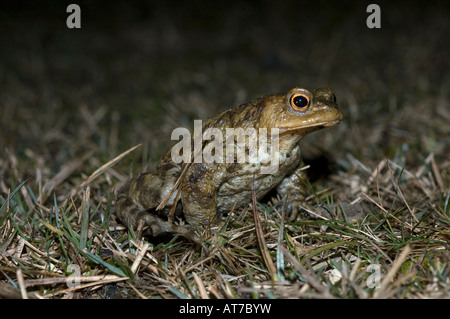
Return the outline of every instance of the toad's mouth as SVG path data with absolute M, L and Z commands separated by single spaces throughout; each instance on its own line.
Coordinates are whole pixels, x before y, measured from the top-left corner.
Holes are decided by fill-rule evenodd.
M 321 116 L 322 120 L 317 122 L 317 118 L 310 118 L 309 120 L 305 118 L 304 120 L 299 122 L 295 121 L 286 125 L 279 127 L 280 133 L 290 131 L 304 131 L 309 132 L 325 128 L 331 127 L 340 123 L 343 118 L 343 114 L 337 109 L 329 109 L 329 111 L 325 113 Z
M 319 130 L 323 128 L 326 128 L 331 127 L 338 124 L 342 121 L 342 117 L 332 121 L 326 121 L 317 123 L 313 123 L 306 125 L 293 126 L 289 126 L 279 127 L 279 132 L 281 133 L 285 132 L 303 130 L 308 131 L 312 131 Z

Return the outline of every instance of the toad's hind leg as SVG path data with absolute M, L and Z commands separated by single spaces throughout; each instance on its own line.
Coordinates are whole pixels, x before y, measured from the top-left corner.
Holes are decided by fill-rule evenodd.
M 120 220 L 129 228 L 136 228 L 142 221 L 146 227 L 146 234 L 155 237 L 165 234 L 173 234 L 182 236 L 195 243 L 200 245 L 204 244 L 200 237 L 186 227 L 170 223 L 150 211 L 155 210 L 159 202 L 160 196 L 155 195 L 163 188 L 165 181 L 156 175 L 148 173 L 143 173 L 133 178 L 121 188 L 117 196 L 116 207 L 117 214 Z

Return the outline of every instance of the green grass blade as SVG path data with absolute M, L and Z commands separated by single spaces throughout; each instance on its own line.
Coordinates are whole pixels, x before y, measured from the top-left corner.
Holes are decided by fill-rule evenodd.
M 3 212 L 6 207 L 7 204 L 16 194 L 26 183 L 29 180 L 27 179 L 26 179 L 15 188 L 10 194 L 8 199 L 3 202 L 0 208 L 0 213 Z M 1 225 L 3 221 L 2 219 L 2 222 L 0 224 Z
M 102 259 L 98 256 L 91 253 L 87 251 L 81 251 L 80 249 L 80 253 L 84 255 L 89 259 L 95 263 L 99 264 L 103 266 L 115 274 L 122 277 L 128 277 L 122 270 L 110 264 Z

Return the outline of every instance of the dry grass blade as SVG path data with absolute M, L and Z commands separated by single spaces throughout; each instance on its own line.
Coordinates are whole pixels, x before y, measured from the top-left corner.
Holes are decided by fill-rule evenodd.
M 81 223 L 80 244 L 79 242 L 80 248 L 82 250 L 86 248 L 87 239 L 88 235 L 89 219 L 89 208 L 90 192 L 90 188 L 88 185 L 82 199 L 82 206 L 80 218 Z
M 176 182 L 168 193 L 163 199 L 159 205 L 157 206 L 156 210 L 162 210 L 165 206 L 169 200 L 174 191 L 177 189 L 186 172 L 190 165 L 190 163 L 189 163 L 185 165 L 183 170 Z M 177 196 L 176 202 L 175 202 L 173 206 L 175 207 L 179 197 Z
M 434 154 L 432 154 L 431 159 L 431 167 L 435 178 L 437 183 L 438 184 L 441 191 L 442 192 L 444 192 L 445 188 L 445 186 L 438 168 L 434 157 Z
M 42 286 L 47 285 L 63 284 L 72 285 L 77 285 L 77 283 L 86 282 L 90 282 L 107 281 L 112 280 L 123 279 L 123 278 L 127 279 L 129 277 L 121 277 L 114 275 L 107 275 L 85 276 L 81 276 L 71 275 L 66 277 L 56 277 L 37 279 L 29 279 L 24 281 L 24 287 Z
M 276 272 L 276 269 L 270 256 L 270 252 L 268 251 L 261 225 L 257 207 L 256 202 L 256 194 L 254 182 L 253 178 L 252 195 L 252 204 L 254 220 L 255 224 L 255 228 L 257 236 L 258 245 L 260 249 L 264 262 L 268 270 L 271 279 L 275 281 L 279 279 Z
M 209 299 L 209 297 L 207 293 L 206 289 L 202 281 L 198 275 L 194 271 L 193 276 L 195 281 L 199 289 L 199 292 L 202 299 Z
M 39 195 L 38 201 L 42 203 L 45 202 L 48 197 L 56 187 L 66 180 L 72 173 L 74 171 L 84 163 L 88 158 L 92 156 L 93 152 L 90 151 L 64 165 L 60 171 L 51 179 L 46 182 L 45 183 L 42 191 Z
M 22 298 L 22 295 L 20 289 L 16 288 L 9 284 L 10 283 L 0 281 L 0 299 L 18 299 Z
M 4 148 L 9 158 L 11 169 L 17 181 L 21 180 L 18 170 L 17 166 L 18 164 L 17 157 L 8 150 L 8 148 Z M 20 187 L 20 191 L 22 194 L 27 204 L 30 208 L 34 207 L 34 204 L 26 187 Z M 26 178 L 24 182 L 28 182 Z
M 64 206 L 67 202 L 71 198 L 81 189 L 88 185 L 94 180 L 102 174 L 108 169 L 113 166 L 123 158 L 136 149 L 142 145 L 143 144 L 138 144 L 117 156 L 113 159 L 109 161 L 96 170 L 84 181 L 77 187 L 72 190 L 70 194 L 66 199 L 63 205 Z
M 376 298 L 384 298 L 388 297 L 387 295 L 389 286 L 398 270 L 406 259 L 408 255 L 411 251 L 411 248 L 407 244 L 401 252 L 397 259 L 395 259 L 394 263 L 389 271 L 382 281 L 381 284 L 380 288 L 375 291 L 374 296 Z
M 139 243 L 136 254 L 136 258 L 133 263 L 130 269 L 134 275 L 137 271 L 139 266 L 149 247 L 149 245 L 148 243 L 140 242 Z
M 128 277 L 122 277 L 112 276 L 116 278 L 110 278 L 110 276 L 94 276 L 97 277 L 103 277 L 103 279 L 99 280 L 83 285 L 77 285 L 77 286 L 62 290 L 47 294 L 42 297 L 53 297 L 58 295 L 63 294 L 90 287 L 97 286 L 105 285 L 122 281 L 130 280 L 129 279 Z M 68 280 L 82 279 L 83 277 L 82 276 L 78 278 L 69 278 Z
M 400 219 L 397 217 L 389 214 L 389 211 L 385 209 L 385 208 L 375 201 L 365 193 L 362 193 L 365 197 L 383 211 L 386 219 L 388 215 L 389 216 L 397 221 L 397 222 L 402 223 Z M 403 225 L 408 228 L 411 229 L 413 228 L 410 224 L 405 222 Z
M 28 299 L 28 295 L 25 287 L 23 275 L 21 268 L 18 268 L 16 272 L 17 279 L 17 283 L 18 283 L 22 299 Z
M 211 254 L 193 265 L 185 269 L 187 270 L 184 271 L 188 272 L 191 271 L 196 268 L 205 263 L 215 258 L 216 257 L 212 254 Z
M 334 298 L 329 292 L 327 288 L 325 287 L 319 282 L 316 279 L 306 268 L 302 266 L 300 262 L 283 246 L 280 247 L 280 248 L 282 252 L 288 260 L 299 272 L 307 281 L 310 285 L 320 293 L 321 293 L 324 298 Z
M 142 299 L 148 299 L 148 297 L 143 294 L 133 285 L 129 282 L 126 283 L 135 291 L 135 293 Z
M 402 190 L 399 185 L 397 181 L 395 180 L 394 175 L 390 166 L 388 162 L 387 168 L 389 169 L 391 178 L 400 197 L 406 206 L 412 218 L 417 222 L 418 222 L 418 220 L 411 208 L 406 200 Z M 403 173 L 403 169 L 402 167 L 402 171 Z

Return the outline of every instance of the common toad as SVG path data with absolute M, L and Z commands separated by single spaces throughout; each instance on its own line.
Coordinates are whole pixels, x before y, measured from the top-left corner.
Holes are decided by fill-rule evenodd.
M 231 143 L 234 155 L 239 154 L 238 149 L 244 150 L 248 157 L 255 147 L 251 148 L 252 137 L 267 143 L 267 153 L 257 153 L 256 161 L 239 161 L 237 156 L 220 161 L 210 162 L 205 161 L 185 163 L 173 159 L 174 154 L 179 155 L 179 150 L 171 149 L 162 157 L 154 173 L 142 173 L 134 177 L 123 186 L 117 197 L 117 215 L 129 227 L 136 227 L 142 221 L 149 235 L 156 236 L 166 233 L 181 235 L 197 243 L 202 243 L 202 239 L 191 228 L 218 224 L 223 213 L 251 204 L 253 186 L 258 200 L 274 188 L 281 197 L 287 196 L 287 208 L 294 216 L 306 198 L 305 182 L 307 178 L 301 157 L 299 141 L 306 135 L 322 128 L 334 126 L 342 120 L 343 116 L 337 106 L 335 96 L 329 88 L 321 88 L 311 92 L 302 88 L 293 88 L 288 93 L 267 95 L 221 113 L 203 122 L 202 133 L 209 128 L 218 129 L 214 139 L 203 139 L 201 144 L 203 155 L 208 150 L 211 155 L 230 154 L 225 151 L 231 140 L 224 138 L 223 148 L 215 148 L 212 152 L 213 141 L 218 142 L 217 132 L 225 137 L 227 129 L 235 128 L 249 129 L 257 135 L 246 136 L 244 141 L 249 142 L 244 148 L 237 143 Z M 184 215 L 185 219 L 192 227 L 173 224 L 171 220 L 175 213 Z M 265 128 L 271 137 L 262 136 Z M 271 157 L 269 162 L 264 156 Z M 269 170 L 276 163 L 275 169 Z M 194 144 L 193 138 L 189 144 Z

